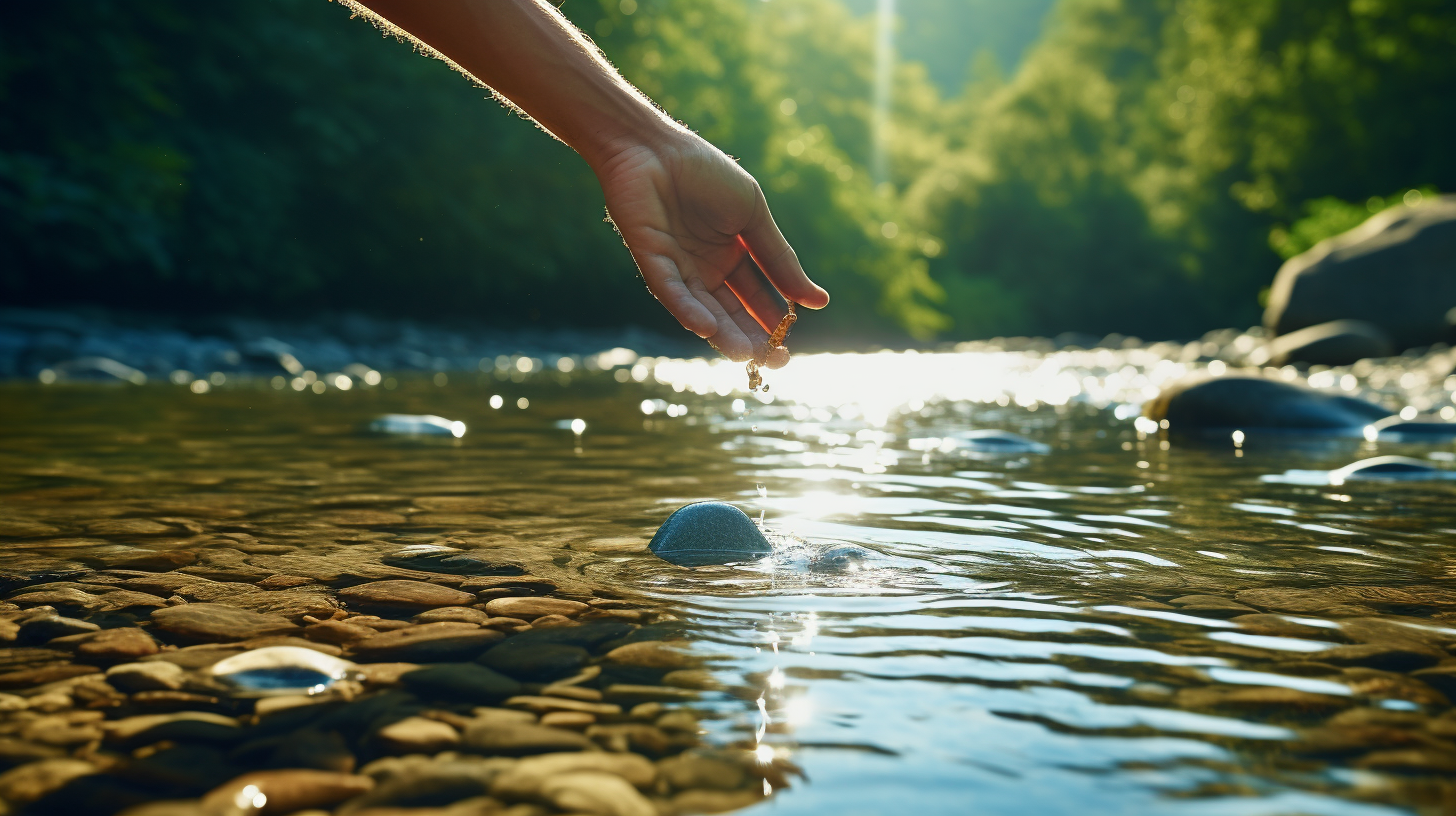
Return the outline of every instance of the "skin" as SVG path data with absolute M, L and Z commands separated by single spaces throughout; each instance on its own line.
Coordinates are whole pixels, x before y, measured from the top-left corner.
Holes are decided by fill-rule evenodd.
M 683 325 L 733 361 L 751 360 L 786 313 L 784 298 L 814 310 L 828 305 L 828 293 L 809 279 L 773 219 L 759 184 L 723 152 L 668 117 L 616 72 L 599 50 L 551 5 L 541 0 L 358 0 L 351 5 L 444 58 L 534 119 L 541 127 L 575 150 L 592 167 L 604 192 L 607 209 L 653 295 Z M 788 352 L 780 347 L 769 355 L 768 366 L 777 368 L 788 361 Z

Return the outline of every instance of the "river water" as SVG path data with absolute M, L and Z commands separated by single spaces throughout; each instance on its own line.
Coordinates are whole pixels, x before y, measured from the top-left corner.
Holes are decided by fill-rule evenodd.
M 1456 723 L 1449 700 L 1456 642 L 1456 481 L 1328 483 L 1319 474 L 1371 455 L 1398 453 L 1448 465 L 1453 447 L 1341 440 L 1186 440 L 1134 422 L 1159 385 L 1205 366 L 1194 350 L 1168 344 L 1120 351 L 1007 352 L 980 345 L 945 354 L 805 355 L 767 376 L 768 395 L 747 395 L 742 367 L 699 360 L 635 360 L 616 352 L 591 366 L 529 362 L 487 374 L 296 391 L 265 380 L 223 381 L 211 388 L 7 385 L 0 392 L 0 502 L 7 550 L 0 568 L 11 580 L 94 565 L 162 546 L 113 523 L 130 518 L 307 543 L 319 555 L 345 558 L 358 547 L 441 542 L 522 552 L 622 597 L 651 602 L 681 619 L 725 688 L 705 701 L 711 740 L 753 746 L 800 766 L 807 777 L 751 810 L 781 814 L 1439 814 L 1456 808 Z M 764 521 L 780 551 L 760 564 L 686 570 L 655 559 L 645 544 L 670 511 L 698 498 L 728 500 Z M 1436 413 L 1452 405 L 1451 357 L 1443 352 L 1309 375 L 1313 384 Z M 468 425 L 462 440 L 382 437 L 360 430 L 384 412 L 437 414 Z M 980 452 L 965 431 L 1007 429 L 1039 444 L 1023 452 Z

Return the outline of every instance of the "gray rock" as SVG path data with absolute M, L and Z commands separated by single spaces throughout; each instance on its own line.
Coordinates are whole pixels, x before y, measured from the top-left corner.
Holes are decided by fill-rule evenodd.
M 590 654 L 586 649 L 572 645 L 525 641 L 518 637 L 507 640 L 492 648 L 479 658 L 478 663 L 522 681 L 545 682 L 570 676 L 580 670 L 590 659 Z
M 772 547 L 754 522 L 739 509 L 726 503 L 709 501 L 689 504 L 674 512 L 661 526 L 649 544 L 650 550 L 665 561 L 683 566 L 704 566 L 758 560 L 771 554 Z
M 1249 362 L 1256 365 L 1270 364 L 1280 366 L 1291 363 L 1337 366 L 1352 364 L 1362 359 L 1389 357 L 1397 351 L 1386 334 L 1373 324 L 1358 320 L 1337 320 L 1307 327 L 1272 339 L 1265 349 L 1250 356 Z
M 1274 336 L 1334 320 L 1357 319 L 1376 325 L 1401 349 L 1432 344 L 1441 340 L 1449 329 L 1446 312 L 1456 306 L 1456 274 L 1452 274 L 1456 250 L 1456 196 L 1444 196 L 1416 207 L 1396 207 L 1374 216 L 1355 229 L 1326 240 L 1283 264 L 1272 286 L 1264 322 Z
M 441 699 L 479 704 L 495 703 L 520 693 L 521 685 L 515 680 L 489 668 L 471 663 L 444 663 L 409 672 L 401 676 L 400 681 L 409 691 L 425 699 Z
M 213 642 L 242 640 L 270 635 L 291 633 L 297 630 L 296 626 L 281 616 L 258 613 L 218 604 L 198 603 L 157 609 L 152 612 L 150 618 L 156 628 L 190 640 Z
M 1179 433 L 1228 432 L 1233 430 L 1319 433 L 1337 435 L 1358 435 L 1370 422 L 1389 416 L 1390 412 L 1374 404 L 1346 396 L 1328 394 L 1306 387 L 1267 378 L 1242 376 L 1188 378 L 1170 385 L 1144 407 L 1144 415 L 1154 420 L 1168 420 L 1171 431 Z

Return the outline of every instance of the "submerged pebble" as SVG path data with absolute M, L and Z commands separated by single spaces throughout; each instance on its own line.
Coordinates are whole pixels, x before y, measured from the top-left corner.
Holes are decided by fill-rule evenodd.
M 1029 453 L 1050 453 L 1050 446 L 1007 431 L 996 429 L 982 429 L 956 433 L 951 437 L 959 447 L 975 452 L 1008 454 Z
M 460 421 L 453 421 L 434 415 L 385 414 L 375 419 L 370 425 L 370 430 L 379 433 L 398 435 L 425 435 L 463 437 L 466 431 L 466 424 Z
M 674 512 L 661 526 L 649 544 L 650 550 L 663 560 L 682 566 L 705 566 L 757 560 L 772 554 L 772 547 L 756 524 L 738 508 L 722 502 L 705 501 L 687 505 Z
M 257 696 L 291 694 L 318 694 L 351 675 L 355 664 L 307 648 L 291 646 L 276 646 L 252 650 L 223 660 L 213 665 L 210 670 L 211 676 L 230 687 L 236 696 Z
M 1402 456 L 1381 456 L 1355 462 L 1330 473 L 1331 484 L 1338 484 L 1346 481 L 1378 479 L 1389 480 L 1415 480 L 1452 478 L 1456 473 L 1438 468 L 1420 460 Z

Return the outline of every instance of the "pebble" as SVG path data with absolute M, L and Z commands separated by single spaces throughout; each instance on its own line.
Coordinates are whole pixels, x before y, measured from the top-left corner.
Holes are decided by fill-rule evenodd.
M 588 608 L 586 603 L 564 599 L 528 596 L 526 597 L 515 597 L 497 598 L 488 602 L 485 607 L 485 611 L 493 616 L 520 618 L 528 621 L 548 615 L 561 615 L 569 617 L 580 613 Z
M 740 766 L 734 763 L 710 757 L 686 753 L 681 755 L 661 760 L 657 765 L 659 773 L 673 790 L 680 791 L 695 789 L 724 790 L 735 790 L 744 786 L 747 781 L 747 776 Z
M 690 814 L 712 814 L 728 812 L 748 807 L 758 802 L 762 797 L 758 792 L 751 790 L 730 791 L 708 790 L 689 790 L 675 795 L 670 802 L 675 813 Z
M 1280 687 L 1251 687 L 1221 687 L 1191 688 L 1180 690 L 1175 696 L 1176 705 L 1183 708 L 1200 709 L 1208 708 L 1302 714 L 1327 713 L 1353 705 L 1353 700 L 1348 697 L 1315 693 Z
M 77 778 L 95 773 L 97 769 L 91 763 L 76 759 L 57 758 L 35 761 L 9 770 L 0 775 L 0 799 L 12 805 L 22 805 L 36 800 Z
M 661 681 L 663 685 L 686 689 L 707 690 L 715 690 L 721 688 L 722 684 L 712 672 L 701 669 L 681 669 L 668 672 L 663 676 Z
M 539 755 L 523 758 L 501 773 L 491 785 L 491 795 L 510 800 L 529 800 L 539 796 L 544 785 L 552 778 L 563 774 L 586 772 L 607 774 L 624 781 L 635 788 L 645 790 L 652 786 L 658 775 L 658 769 L 643 756 L 629 753 L 612 754 L 599 752 L 571 752 Z
M 519 636 L 508 639 L 486 652 L 477 660 L 481 664 L 522 681 L 544 682 L 567 677 L 579 671 L 590 659 L 590 653 L 582 647 L 563 644 L 532 642 Z
M 82 676 L 100 673 L 96 667 L 68 664 L 55 665 L 22 670 L 0 674 L 0 688 L 30 688 Z
M 754 522 L 738 508 L 722 502 L 697 502 L 682 507 L 669 516 L 652 538 L 648 548 L 663 560 L 682 566 L 705 566 L 758 560 L 772 554 L 772 547 Z
M 525 576 L 525 570 L 518 564 L 488 558 L 476 553 L 452 550 L 438 551 L 405 551 L 386 556 L 380 560 L 386 565 L 408 569 L 462 576 Z
M 1397 672 L 1408 672 L 1434 666 L 1445 656 L 1439 651 L 1414 645 L 1394 645 L 1359 644 L 1337 647 L 1308 654 L 1309 660 L 1340 666 L 1357 666 Z
M 617 716 L 623 711 L 619 705 L 584 701 L 559 697 L 535 696 L 515 696 L 506 700 L 504 705 L 540 713 L 555 711 L 572 711 L 592 714 L 598 716 Z
M 451 622 L 464 622 L 484 626 L 493 618 L 487 613 L 477 609 L 461 606 L 433 608 L 414 616 L 412 620 L 416 623 Z
M 376 629 L 339 620 L 326 620 L 305 627 L 303 631 L 304 637 L 315 641 L 343 646 L 352 644 L 378 634 Z
M 439 699 L 480 704 L 497 702 L 519 694 L 521 688 L 518 682 L 489 668 L 471 663 L 441 663 L 416 670 L 401 676 L 400 681 L 410 692 L 427 699 Z
M 441 607 L 463 606 L 475 601 L 475 597 L 471 594 L 440 585 L 408 580 L 388 580 L 368 583 L 340 590 L 338 594 L 340 599 L 354 608 L 389 611 L 417 611 Z
M 128 693 L 152 690 L 176 690 L 182 687 L 185 673 L 179 665 L 163 661 L 152 661 L 143 663 L 127 663 L 111 667 L 106 673 L 107 682 L 118 690 Z
M 236 641 L 268 635 L 293 633 L 298 628 L 286 618 L 276 615 L 264 614 L 213 603 L 190 603 L 185 605 L 158 609 L 152 612 L 150 618 L 153 625 L 160 630 L 191 640 L 214 642 Z
M 606 653 L 606 660 L 626 666 L 671 670 L 692 668 L 700 665 L 701 660 L 679 646 L 663 641 L 643 641 L 624 645 Z
M 455 805 L 486 795 L 494 779 L 506 768 L 514 764 L 514 760 L 503 758 L 480 758 L 464 756 L 446 759 L 414 757 L 391 757 L 372 763 L 362 770 L 379 781 L 373 790 L 347 803 L 336 812 L 341 816 L 356 814 L 388 814 L 392 816 L 433 816 L 440 811 L 411 809 L 418 808 L 448 808 L 442 812 L 455 816 Z M 486 810 L 479 816 L 494 816 L 500 812 L 499 803 L 489 799 L 495 807 Z M 468 810 L 460 816 L 478 816 Z
M 17 640 L 26 643 L 45 643 L 55 638 L 98 631 L 100 627 L 95 623 L 54 615 L 44 615 L 24 621 L 18 628 Z
M 551 777 L 543 783 L 540 789 L 541 797 L 563 811 L 601 816 L 658 816 L 656 809 L 640 792 L 619 777 L 601 772 L 576 772 Z
M 596 716 L 585 712 L 563 711 L 553 711 L 545 714 L 540 718 L 539 723 L 543 726 L 581 731 L 597 722 Z
M 423 753 L 432 754 L 456 747 L 460 742 L 460 735 L 456 729 L 445 723 L 422 717 L 408 717 L 385 726 L 376 733 L 377 742 L 388 750 L 395 753 Z
M 122 661 L 130 661 L 159 653 L 160 647 L 143 629 L 131 627 L 101 630 L 93 635 L 87 636 L 77 644 L 76 651 L 78 657 L 96 662 L 111 663 Z
M 216 788 L 205 796 L 201 803 L 203 812 L 225 812 L 252 798 L 244 795 L 251 789 L 254 794 L 261 793 L 267 802 L 259 812 L 263 814 L 289 814 L 308 808 L 329 807 L 365 793 L 374 787 L 374 779 L 364 776 L 306 769 L 289 769 L 252 772 L 231 780 Z
M 457 622 L 439 622 L 411 626 L 393 631 L 383 632 L 351 646 L 351 656 L 361 662 L 408 662 L 425 663 L 474 659 L 506 636 L 497 630 L 481 628 L 473 624 Z
M 502 722 L 494 718 L 471 723 L 464 732 L 462 744 L 464 748 L 484 754 L 517 756 L 568 751 L 589 751 L 597 748 L 589 738 L 572 731 L 533 724 Z

